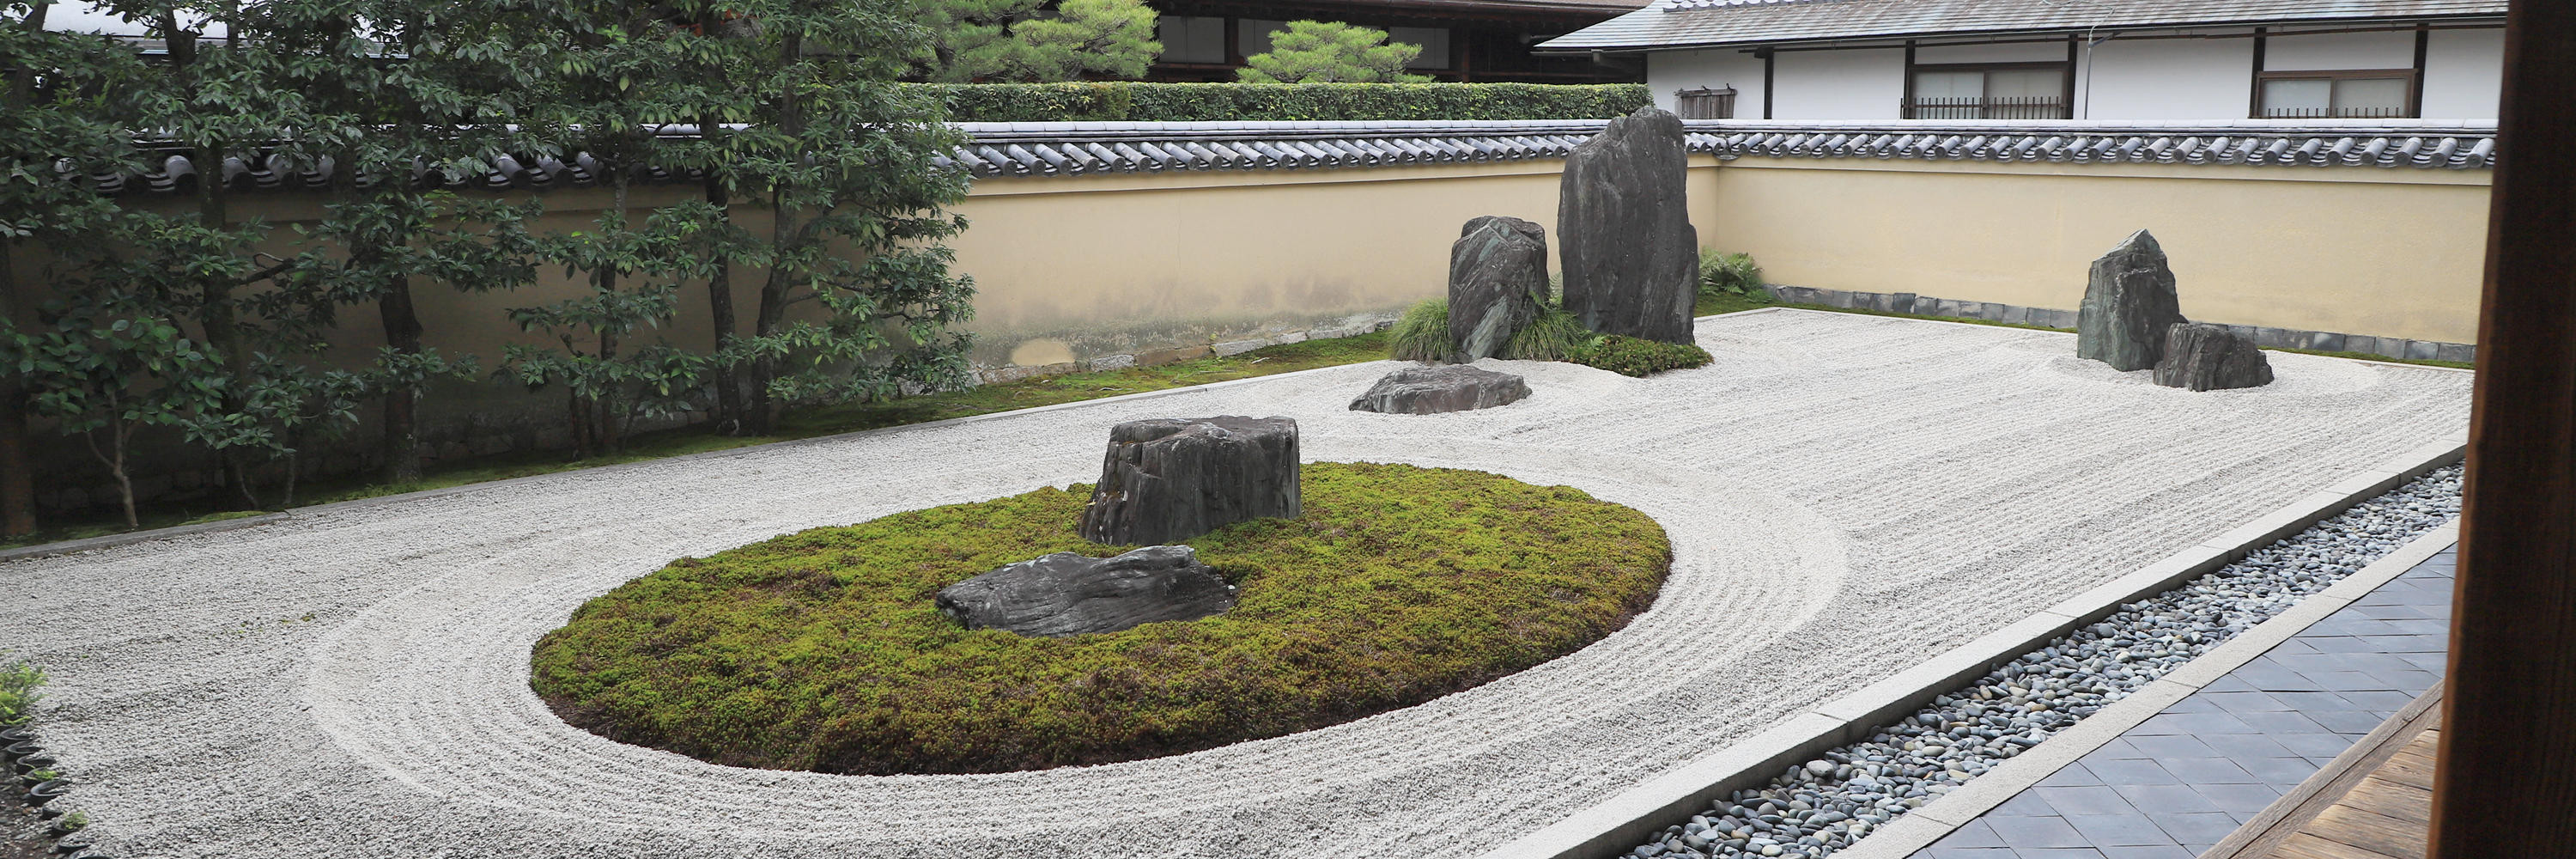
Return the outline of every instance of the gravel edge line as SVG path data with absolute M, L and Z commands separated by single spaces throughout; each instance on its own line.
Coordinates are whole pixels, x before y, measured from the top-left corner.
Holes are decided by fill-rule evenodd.
M 2120 606 L 2161 594 L 2426 474 L 2464 460 L 2466 439 L 2458 434 L 2394 458 L 2206 542 L 2100 586 L 1720 750 L 1685 763 L 1547 827 L 1480 854 L 1478 859 L 1602 859 L 1627 855 L 1666 827 L 1680 824 L 1731 792 L 1765 785 L 1774 774 L 1825 751 L 1858 742 L 1945 694 L 2120 610 Z

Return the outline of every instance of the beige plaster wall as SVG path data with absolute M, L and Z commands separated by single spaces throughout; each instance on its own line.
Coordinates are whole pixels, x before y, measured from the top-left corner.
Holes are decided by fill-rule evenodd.
M 2172 260 L 2184 313 L 2197 320 L 2463 343 L 2475 341 L 2487 221 L 2489 171 L 2145 165 L 2016 164 L 1747 158 L 1731 162 L 1692 189 L 1695 220 L 1708 246 L 1754 253 L 1772 283 L 2071 309 L 2080 305 L 2088 263 L 2136 229 L 2151 229 Z

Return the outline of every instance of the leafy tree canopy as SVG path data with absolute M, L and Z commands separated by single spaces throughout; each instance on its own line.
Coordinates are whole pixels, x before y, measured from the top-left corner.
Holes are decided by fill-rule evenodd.
M 1062 0 L 1050 9 L 1048 0 L 925 0 L 918 19 L 931 36 L 916 56 L 925 77 L 938 82 L 1002 81 L 1025 82 L 1060 82 L 1086 77 L 1141 78 L 1162 47 L 1155 37 L 1158 14 L 1141 0 Z
M 1271 51 L 1246 57 L 1247 67 L 1238 70 L 1238 80 L 1247 83 L 1420 83 L 1432 80 L 1427 76 L 1406 74 L 1403 69 L 1421 53 L 1421 46 L 1403 43 L 1388 43 L 1385 31 L 1339 22 L 1305 20 L 1289 22 L 1286 29 L 1273 33 Z

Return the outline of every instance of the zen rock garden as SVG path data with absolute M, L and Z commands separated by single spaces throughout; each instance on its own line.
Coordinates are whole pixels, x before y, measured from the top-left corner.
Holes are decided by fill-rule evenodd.
M 1698 294 L 1697 235 L 1686 214 L 1686 149 L 1681 122 L 1669 112 L 1649 107 L 1611 121 L 1603 132 L 1574 148 L 1561 181 L 1557 231 L 1564 251 L 1563 301 L 1551 295 L 1546 228 L 1521 218 L 1491 215 L 1469 219 L 1452 245 L 1445 302 L 1418 308 L 1399 324 L 1397 358 L 1466 363 L 1482 359 L 1569 360 L 1633 375 L 1705 365 L 1710 357 L 1693 343 L 1692 309 Z M 1407 368 L 1383 378 L 1349 407 L 1357 411 L 1426 414 L 1489 408 L 1516 402 L 1530 393 L 1521 377 L 1482 369 Z
M 2077 356 L 2101 361 L 2120 371 L 2151 370 L 2155 384 L 2198 391 L 2255 387 L 2269 384 L 2274 378 L 2269 362 L 2251 339 L 2218 325 L 2188 322 L 2180 311 L 2175 279 L 2162 248 L 2148 231 L 2140 229 L 2091 265 L 2087 288 L 2079 311 Z

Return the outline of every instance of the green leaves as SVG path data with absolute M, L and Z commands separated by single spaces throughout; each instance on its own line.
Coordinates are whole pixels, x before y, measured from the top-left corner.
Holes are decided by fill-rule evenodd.
M 914 85 L 906 88 L 930 92 L 948 101 L 950 117 L 957 121 L 1162 121 L 1471 119 L 1491 120 L 1609 118 L 1626 115 L 1651 101 L 1644 85 L 1554 85 L 1507 83 L 1365 84 L 1242 84 L 1103 82 L 1048 84 Z
M 1270 51 L 1245 57 L 1246 67 L 1238 70 L 1238 80 L 1247 83 L 1414 83 L 1430 81 L 1430 77 L 1405 73 L 1405 67 L 1421 54 L 1422 47 L 1404 43 L 1387 43 L 1388 32 L 1341 22 L 1303 20 L 1289 22 L 1286 29 L 1272 33 Z

